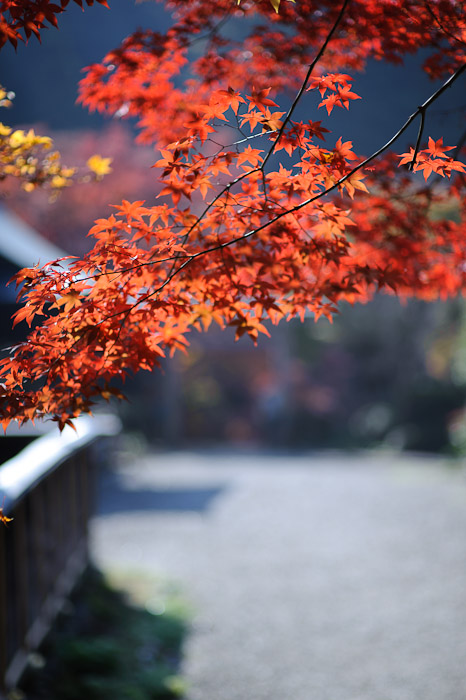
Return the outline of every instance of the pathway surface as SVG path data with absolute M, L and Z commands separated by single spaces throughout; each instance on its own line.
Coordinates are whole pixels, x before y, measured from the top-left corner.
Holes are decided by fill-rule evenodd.
M 218 453 L 160 453 L 137 459 L 106 480 L 100 511 L 92 527 L 93 554 L 100 566 L 152 573 L 178 581 L 196 611 L 183 671 L 190 685 L 189 700 L 466 700 L 466 473 L 459 469 L 445 468 L 431 460 L 339 455 L 276 456 Z

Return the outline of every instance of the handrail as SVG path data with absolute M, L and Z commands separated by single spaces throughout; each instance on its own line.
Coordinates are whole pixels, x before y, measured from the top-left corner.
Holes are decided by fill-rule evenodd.
M 29 655 L 38 648 L 70 591 L 88 562 L 88 523 L 93 507 L 97 462 L 95 450 L 90 449 L 97 439 L 116 435 L 122 427 L 117 416 L 97 415 L 91 418 L 86 416 L 76 419 L 76 432 L 67 426 L 62 433 L 54 432 L 43 434 L 0 467 L 0 506 L 3 502 L 4 513 L 14 520 L 5 527 L 0 522 L 0 700 L 15 686 L 27 666 Z M 20 434 L 30 438 L 30 433 L 10 431 L 12 436 Z
M 71 454 L 85 445 L 89 444 L 97 438 L 104 436 L 110 437 L 119 433 L 121 429 L 121 423 L 117 416 L 108 414 L 98 414 L 92 417 L 84 415 L 74 420 L 76 431 L 66 425 L 62 433 L 58 433 L 58 429 L 43 434 L 19 452 L 16 456 L 0 465 L 0 501 L 3 505 L 4 514 L 8 515 L 15 503 L 29 491 L 52 470 Z M 17 431 L 14 435 L 21 435 Z

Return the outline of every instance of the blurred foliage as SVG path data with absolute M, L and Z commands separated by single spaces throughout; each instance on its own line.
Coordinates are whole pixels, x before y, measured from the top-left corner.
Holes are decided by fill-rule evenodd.
M 310 367 L 311 383 L 327 390 L 333 398 L 321 419 L 321 430 L 334 442 L 345 447 L 385 446 L 422 451 L 444 451 L 450 449 L 449 422 L 454 412 L 463 406 L 466 395 L 465 385 L 452 371 L 454 358 L 460 346 L 463 304 L 461 300 L 431 304 L 413 300 L 402 306 L 396 298 L 380 296 L 365 306 L 344 308 L 332 327 L 295 329 L 301 359 L 309 366 L 309 346 L 314 353 Z M 311 423 L 315 408 L 306 414 Z
M 224 442 L 245 446 L 268 446 L 299 449 L 380 447 L 439 452 L 458 451 L 461 440 L 466 444 L 466 420 L 462 429 L 463 409 L 466 396 L 466 316 L 462 299 L 431 304 L 414 300 L 402 305 L 395 297 L 379 296 L 369 304 L 343 308 L 332 325 L 326 321 L 293 322 L 271 330 L 272 339 L 263 339 L 256 349 L 247 340 L 234 343 L 228 331 L 213 331 L 205 336 L 193 334 L 188 355 L 176 357 L 166 363 L 164 377 L 146 374 L 132 386 L 132 402 L 121 407 L 123 418 L 131 429 L 142 429 L 149 441 L 171 442 L 175 445 Z
M 139 700 L 172 700 L 185 694 L 185 686 L 177 671 L 187 625 L 186 616 L 178 604 L 171 607 L 169 599 L 164 599 L 163 605 L 154 613 L 148 605 L 143 608 L 134 604 L 119 590 L 109 585 L 98 571 L 89 569 L 39 653 L 32 655 L 29 666 L 15 695 L 29 700 Z

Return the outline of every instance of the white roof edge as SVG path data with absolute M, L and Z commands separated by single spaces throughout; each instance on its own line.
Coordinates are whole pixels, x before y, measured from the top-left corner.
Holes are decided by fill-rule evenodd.
M 11 262 L 20 267 L 31 267 L 37 264 L 43 265 L 50 261 L 65 257 L 67 253 L 52 243 L 45 239 L 18 216 L 3 205 L 0 205 L 0 254 Z

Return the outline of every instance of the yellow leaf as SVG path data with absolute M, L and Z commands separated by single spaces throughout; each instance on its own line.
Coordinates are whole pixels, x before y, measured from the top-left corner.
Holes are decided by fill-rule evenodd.
M 23 130 L 16 130 L 11 134 L 10 141 L 10 146 L 13 148 L 17 148 L 23 145 L 25 141 L 25 134 Z
M 13 518 L 7 517 L 7 516 L 3 514 L 3 508 L 0 508 L 0 522 L 3 522 L 5 525 L 13 520 Z
M 87 164 L 90 170 L 96 174 L 99 178 L 111 172 L 110 164 L 113 160 L 110 158 L 104 158 L 97 154 L 95 154 L 88 159 Z
M 51 182 L 51 186 L 58 189 L 64 187 L 65 187 L 70 184 L 70 181 L 68 180 L 64 177 L 60 175 L 54 175 L 52 178 Z

